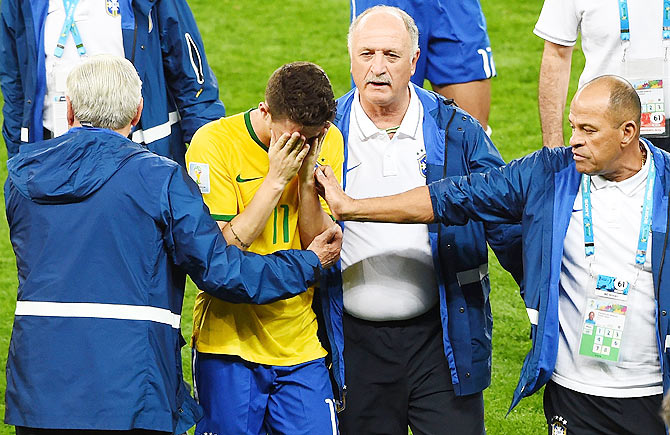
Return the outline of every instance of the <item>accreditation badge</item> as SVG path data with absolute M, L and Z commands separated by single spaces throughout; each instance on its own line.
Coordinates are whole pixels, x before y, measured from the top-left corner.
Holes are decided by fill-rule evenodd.
M 53 131 L 52 132 L 54 137 L 58 137 L 64 134 L 68 131 L 67 106 L 67 102 L 65 94 L 59 93 L 57 95 L 53 96 L 51 117 Z
M 670 85 L 665 79 L 667 75 L 667 63 L 661 58 L 656 59 L 633 59 L 625 61 L 625 75 L 640 97 L 641 105 L 641 117 L 640 134 L 646 137 L 658 138 L 670 136 L 670 127 L 666 121 L 668 89 Z
M 51 101 L 50 103 L 52 107 L 51 113 L 52 131 L 54 137 L 58 137 L 64 134 L 68 131 L 67 108 L 67 104 L 65 95 L 66 87 L 66 79 L 71 69 L 71 66 L 66 66 L 60 63 L 52 69 L 53 79 L 54 91 L 49 94 Z
M 640 97 L 641 105 L 641 122 L 640 131 L 642 135 L 663 135 L 667 133 L 667 128 L 665 114 L 665 108 L 663 91 L 664 83 L 663 79 L 657 78 L 658 79 L 640 80 L 630 82 Z
M 579 352 L 580 356 L 598 359 L 604 361 L 615 362 L 619 361 L 628 307 L 627 301 L 631 285 L 629 281 L 620 278 L 604 275 L 597 275 L 589 281 L 591 290 L 583 313 Z

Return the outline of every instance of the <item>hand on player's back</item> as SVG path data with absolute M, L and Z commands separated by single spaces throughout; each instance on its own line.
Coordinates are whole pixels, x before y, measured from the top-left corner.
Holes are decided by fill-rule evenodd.
M 316 180 L 316 188 L 319 195 L 327 202 L 333 216 L 336 220 L 342 220 L 347 206 L 352 200 L 344 191 L 340 185 L 331 167 L 329 166 L 321 166 L 313 173 Z
M 307 249 L 316 253 L 320 261 L 323 268 L 328 268 L 334 265 L 338 260 L 340 256 L 340 251 L 342 243 L 342 232 L 338 224 L 333 223 L 331 226 L 316 237 L 314 239 Z

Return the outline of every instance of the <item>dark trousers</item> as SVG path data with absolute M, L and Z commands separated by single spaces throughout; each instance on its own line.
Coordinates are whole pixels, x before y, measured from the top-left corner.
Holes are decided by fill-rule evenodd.
M 459 397 L 454 394 L 450 370 L 443 351 L 442 332 L 438 309 L 434 309 L 419 317 L 403 321 L 373 322 L 358 319 L 345 314 L 343 320 L 345 343 L 344 357 L 346 366 L 346 381 L 347 387 L 346 408 L 339 416 L 341 435 L 406 435 L 410 426 L 414 435 L 431 434 L 473 434 L 480 435 L 484 433 L 484 406 L 482 393 Z
M 544 411 L 548 426 L 548 434 L 556 433 L 600 435 L 666 435 L 665 427 L 660 415 L 662 395 L 631 398 L 611 398 L 589 395 L 570 390 L 551 381 L 545 386 L 544 397 Z
M 16 435 L 162 435 L 169 434 L 169 432 L 163 432 L 139 429 L 129 430 L 85 430 L 63 429 L 42 429 L 16 426 Z

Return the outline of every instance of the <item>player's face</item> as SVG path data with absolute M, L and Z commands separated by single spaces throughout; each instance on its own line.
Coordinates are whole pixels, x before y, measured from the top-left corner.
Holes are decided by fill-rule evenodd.
M 593 175 L 601 175 L 608 179 L 618 181 L 622 169 L 623 149 L 621 145 L 624 133 L 622 126 L 616 123 L 609 114 L 609 91 L 603 90 L 601 86 L 593 85 L 584 89 L 576 96 L 571 104 L 569 118 L 572 130 L 572 135 L 569 141 L 578 172 Z
M 394 104 L 401 104 L 408 100 L 408 85 L 411 77 L 414 73 L 419 52 L 412 52 L 410 37 L 401 18 L 393 14 L 385 12 L 379 12 L 365 16 L 352 36 L 350 57 L 351 61 L 351 71 L 355 84 L 359 91 L 362 102 L 392 109 Z

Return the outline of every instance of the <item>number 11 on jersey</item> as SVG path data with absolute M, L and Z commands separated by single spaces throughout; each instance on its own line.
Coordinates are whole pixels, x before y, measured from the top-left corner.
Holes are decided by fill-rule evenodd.
M 288 244 L 289 240 L 289 206 L 284 204 L 285 205 L 279 205 L 274 208 L 273 217 L 273 244 L 277 244 L 277 239 L 278 225 L 277 227 L 278 220 L 279 208 L 283 214 L 282 224 L 283 242 Z

